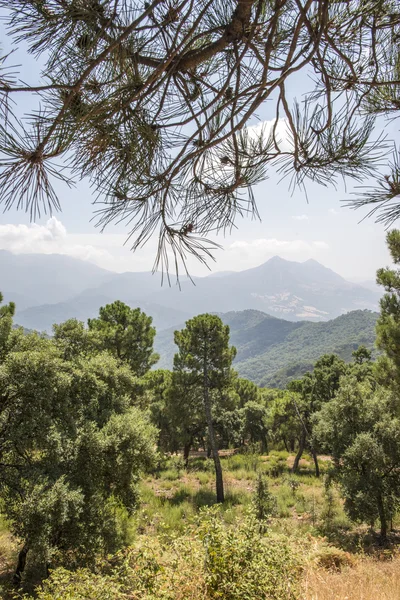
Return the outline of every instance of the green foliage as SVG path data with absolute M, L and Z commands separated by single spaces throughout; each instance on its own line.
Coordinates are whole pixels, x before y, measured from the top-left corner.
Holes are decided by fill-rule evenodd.
M 321 530 L 327 535 L 331 534 L 334 530 L 339 511 L 338 510 L 338 505 L 337 500 L 335 497 L 334 491 L 331 479 L 327 478 L 325 482 L 324 491 L 324 502 L 322 510 L 320 515 L 321 521 Z
M 377 374 L 378 379 L 386 385 L 391 386 L 395 384 L 400 385 L 400 272 L 399 268 L 400 258 L 400 231 L 394 230 L 387 234 L 387 241 L 392 260 L 396 268 L 392 269 L 388 268 L 379 269 L 377 273 L 377 282 L 384 287 L 386 292 L 380 302 L 380 315 L 377 325 L 377 344 L 380 349 L 384 350 L 386 357 L 380 363 L 380 368 Z
M 152 466 L 155 456 L 154 447 L 156 432 L 144 413 L 133 405 L 137 389 L 137 380 L 128 365 L 106 352 L 79 353 L 80 346 L 71 342 L 72 337 L 58 335 L 54 341 L 34 334 L 24 335 L 22 331 L 11 332 L 7 353 L 0 367 L 0 491 L 4 513 L 10 523 L 11 530 L 24 544 L 30 555 L 43 564 L 75 563 L 80 564 L 95 560 L 97 554 L 115 550 L 121 542 L 117 516 L 120 507 L 131 512 L 137 504 L 137 485 L 140 472 Z M 79 332 L 81 338 L 85 331 L 78 324 L 69 322 L 64 329 L 61 325 L 56 332 Z
M 117 581 L 115 577 L 104 575 L 96 574 L 86 569 L 82 569 L 72 572 L 62 568 L 57 568 L 37 591 L 35 597 L 38 600 L 126 600 L 126 595 L 122 593 L 122 585 Z M 23 596 L 24 600 L 29 600 L 27 596 Z
M 117 301 L 111 304 L 101 307 L 98 318 L 88 320 L 89 331 L 96 334 L 96 343 L 99 349 L 103 349 L 110 352 L 120 360 L 126 362 L 135 374 L 139 376 L 144 375 L 158 359 L 158 355 L 153 354 L 153 343 L 155 335 L 155 330 L 152 326 L 152 318 L 148 316 L 138 308 L 132 309 L 122 302 Z
M 327 322 L 315 323 L 310 322 L 290 323 L 292 330 L 286 331 L 281 325 L 281 321 L 277 319 L 269 323 L 270 328 L 274 326 L 277 330 L 277 338 L 274 344 L 269 344 L 269 337 L 263 336 L 261 328 L 258 334 L 260 338 L 260 348 L 255 349 L 252 355 L 248 357 L 242 354 L 258 331 L 249 328 L 247 332 L 248 336 L 247 341 L 241 337 L 239 343 L 233 330 L 232 339 L 238 350 L 235 366 L 241 377 L 247 378 L 263 387 L 278 387 L 285 388 L 288 382 L 305 374 L 316 361 L 324 354 L 334 353 L 347 362 L 352 361 L 352 352 L 362 344 L 372 350 L 375 340 L 375 326 L 378 314 L 365 310 L 354 311 Z
M 251 401 L 247 402 L 242 410 L 243 416 L 243 435 L 250 443 L 261 442 L 261 451 L 266 453 L 268 445 L 267 441 L 269 428 L 268 415 L 268 409 L 259 402 Z
M 15 305 L 12 301 L 7 305 L 0 306 L 0 362 L 3 357 L 5 353 L 9 336 L 12 329 L 13 322 L 13 318 L 15 311 Z M 0 291 L 0 305 L 2 304 L 3 300 L 3 296 Z
M 382 537 L 386 537 L 388 520 L 393 516 L 399 505 L 400 479 L 398 468 L 400 457 L 400 427 L 398 401 L 390 392 L 383 390 L 374 393 L 368 383 L 359 383 L 352 375 L 344 378 L 336 396 L 332 401 L 324 405 L 316 417 L 316 436 L 332 454 L 335 466 L 334 477 L 340 482 L 345 500 L 345 508 L 351 518 L 372 524 L 376 519 L 380 520 Z
M 240 378 L 245 378 L 263 387 L 284 389 L 291 380 L 301 378 L 306 372 L 312 371 L 314 364 L 322 355 L 334 353 L 347 362 L 352 362 L 352 352 L 362 344 L 372 351 L 374 359 L 377 353 L 374 347 L 376 337 L 375 328 L 378 314 L 367 310 L 355 310 L 327 322 L 314 323 L 309 321 L 291 322 L 275 318 L 255 310 L 248 310 L 222 314 L 222 319 L 230 328 L 231 343 L 238 349 L 233 367 L 238 371 Z M 172 365 L 173 359 L 172 329 L 157 333 L 156 344 L 157 350 L 160 354 L 163 366 Z
M 259 472 L 253 499 L 254 513 L 260 525 L 260 530 L 265 531 L 267 519 L 275 513 L 276 513 L 276 500 L 269 490 L 268 481 L 266 477 Z
M 296 583 L 298 576 L 298 562 L 283 538 L 274 539 L 270 536 L 264 536 L 260 533 L 258 521 L 251 512 L 239 527 L 228 529 L 223 522 L 215 509 L 210 509 L 205 515 L 205 519 L 200 525 L 200 535 L 206 548 L 205 571 L 205 578 L 210 599 L 238 600 L 258 598 L 267 600 L 289 600 L 297 598 Z
M 167 550 L 154 539 L 146 539 L 145 547 L 139 550 L 132 548 L 118 554 L 96 574 L 82 569 L 73 572 L 62 569 L 55 570 L 42 588 L 37 591 L 38 600 L 125 600 L 134 598 L 139 600 L 240 600 L 258 598 L 262 600 L 298 600 L 300 570 L 298 557 L 283 536 L 264 535 L 260 533 L 257 521 L 252 513 L 248 514 L 237 527 L 228 524 L 217 509 L 213 508 L 201 510 L 196 533 L 171 539 Z

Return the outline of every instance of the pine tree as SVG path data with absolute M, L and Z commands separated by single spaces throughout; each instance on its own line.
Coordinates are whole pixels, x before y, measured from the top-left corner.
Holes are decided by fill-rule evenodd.
M 218 445 L 215 431 L 213 410 L 218 403 L 222 391 L 231 384 L 232 376 L 231 365 L 236 353 L 235 347 L 229 347 L 229 327 L 223 324 L 219 316 L 204 314 L 187 321 L 185 329 L 175 332 L 175 341 L 180 351 L 174 356 L 174 373 L 181 386 L 190 390 L 186 397 L 189 403 L 195 389 L 202 399 L 204 417 L 207 425 L 209 441 L 215 468 L 217 501 L 224 502 L 224 490 L 222 469 L 218 451 Z
M 347 176 L 360 180 L 375 173 L 387 144 L 373 137 L 375 115 L 397 115 L 400 105 L 399 49 L 400 13 L 397 0 L 333 2 L 329 0 L 281 0 L 153 0 L 149 3 L 139 0 L 0 0 L 14 47 L 23 39 L 31 53 L 43 62 L 42 78 L 30 86 L 19 81 L 10 55 L 0 58 L 0 109 L 4 118 L 0 126 L 0 200 L 7 209 L 14 205 L 31 212 L 33 218 L 41 211 L 61 208 L 53 182 L 59 178 L 68 185 L 83 177 L 89 177 L 101 204 L 100 225 L 124 218 L 130 225 L 134 248 L 138 248 L 154 234 L 160 237 L 156 263 L 168 268 L 167 247 L 184 262 L 189 252 L 204 261 L 213 251 L 207 233 L 232 227 L 236 214 L 257 213 L 252 187 L 266 178 L 272 165 L 301 187 L 308 179 L 325 185 Z M 379 180 L 377 187 L 358 198 L 354 205 L 372 204 L 372 211 L 379 209 L 382 220 L 389 222 L 400 214 L 400 165 L 396 152 L 389 172 Z M 20 93 L 40 99 L 40 110 L 18 120 L 11 110 Z M 314 84 L 304 90 L 301 103 L 293 102 L 288 90 L 300 70 Z M 249 127 L 267 102 L 275 116 L 271 127 Z M 59 164 L 70 167 L 69 175 Z

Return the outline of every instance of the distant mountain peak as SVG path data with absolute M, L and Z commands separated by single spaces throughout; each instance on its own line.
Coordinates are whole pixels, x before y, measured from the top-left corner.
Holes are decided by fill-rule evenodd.
M 274 256 L 267 260 L 264 264 L 273 263 L 283 263 L 292 262 L 285 259 L 283 258 L 278 255 L 274 255 Z
M 318 266 L 326 268 L 326 267 L 316 260 L 312 258 L 309 259 L 303 262 L 303 264 L 317 265 Z

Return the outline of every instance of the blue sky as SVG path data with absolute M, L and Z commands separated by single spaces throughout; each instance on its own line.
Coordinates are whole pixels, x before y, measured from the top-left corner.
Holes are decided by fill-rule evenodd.
M 292 195 L 289 190 L 289 180 L 280 181 L 275 174 L 254 189 L 261 220 L 238 219 L 231 234 L 216 239 L 224 248 L 215 252 L 216 262 L 209 264 L 213 271 L 226 270 L 238 270 L 255 266 L 264 262 L 276 254 L 288 259 L 301 261 L 313 258 L 347 278 L 360 281 L 374 279 L 376 269 L 389 263 L 389 256 L 385 246 L 385 229 L 370 219 L 362 220 L 366 213 L 345 208 L 341 200 L 349 197 L 354 185 L 349 181 L 347 191 L 342 184 L 336 189 L 307 184 L 308 204 L 303 192 L 298 190 Z M 150 270 L 155 257 L 156 240 L 151 241 L 147 247 L 134 254 L 124 244 L 128 231 L 123 225 L 110 227 L 102 234 L 95 228 L 93 198 L 88 181 L 81 181 L 73 190 L 57 185 L 63 211 L 51 217 L 45 215 L 34 224 L 30 223 L 28 215 L 13 210 L 0 215 L 0 247 L 14 252 L 59 252 L 89 260 L 110 270 L 129 271 Z M 39 64 L 21 48 L 13 57 L 9 64 L 21 64 L 20 79 L 33 84 L 39 74 Z M 18 112 L 23 113 L 32 110 L 31 99 L 28 95 L 18 97 Z M 305 81 L 304 77 L 292 82 L 292 94 L 300 97 Z M 190 272 L 195 275 L 206 275 L 206 269 L 194 261 L 189 261 Z M 272 103 L 259 115 L 261 121 L 271 118 Z M 5 51 L 9 50 L 9 44 L 0 25 L 0 37 Z M 389 131 L 392 138 L 398 135 L 392 124 Z

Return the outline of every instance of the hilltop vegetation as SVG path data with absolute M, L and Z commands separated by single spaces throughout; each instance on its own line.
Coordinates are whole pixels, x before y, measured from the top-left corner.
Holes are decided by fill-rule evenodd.
M 378 314 L 367 311 L 353 311 L 326 323 L 316 323 L 304 322 L 284 336 L 279 345 L 272 345 L 265 351 L 256 356 L 242 357 L 238 352 L 238 370 L 242 376 L 250 379 L 263 387 L 269 387 L 273 381 L 275 375 L 281 368 L 290 369 L 297 368 L 297 373 L 304 374 L 309 364 L 315 362 L 318 357 L 325 353 L 335 353 L 347 362 L 351 360 L 352 353 L 360 344 L 372 349 L 374 347 L 376 335 L 375 330 Z M 306 368 L 299 369 L 298 364 L 305 363 Z
M 295 323 L 275 318 L 259 311 L 247 310 L 219 315 L 224 323 L 229 325 L 231 341 L 236 348 L 237 352 L 234 365 L 240 376 L 244 377 L 263 387 L 279 387 L 283 389 L 290 380 L 302 375 L 311 368 L 315 361 L 324 353 L 335 353 L 349 363 L 353 351 L 361 344 L 373 350 L 375 341 L 375 327 L 378 315 L 367 310 L 353 311 L 328 322 L 314 323 L 303 321 Z M 155 347 L 160 356 L 159 368 L 171 368 L 174 351 L 173 330 L 169 329 L 156 334 Z

